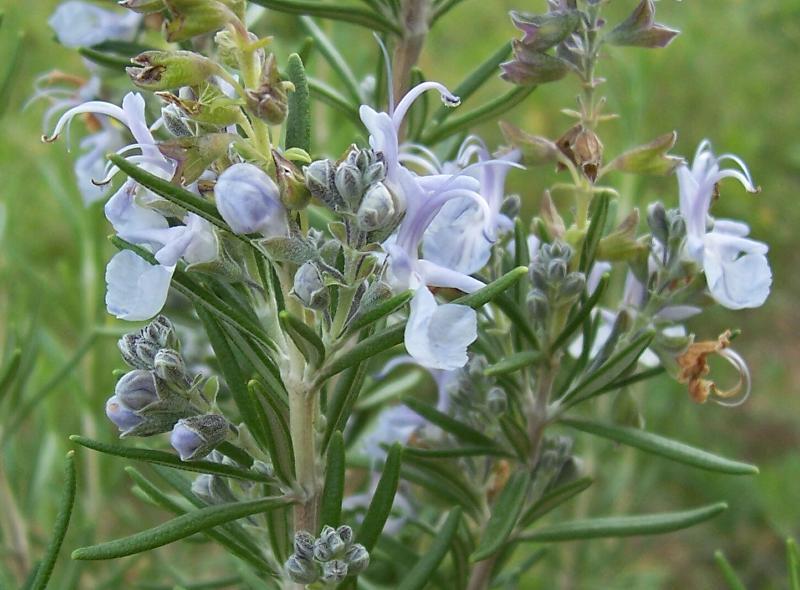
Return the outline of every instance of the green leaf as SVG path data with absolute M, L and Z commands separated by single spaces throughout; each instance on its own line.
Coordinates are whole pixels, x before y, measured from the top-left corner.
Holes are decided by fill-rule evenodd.
M 580 309 L 568 322 L 551 346 L 551 350 L 558 350 L 587 319 L 604 294 L 609 283 L 610 275 L 605 272 L 601 277 L 595 290 L 585 302 Z
M 511 321 L 514 329 L 518 330 L 533 348 L 539 349 L 539 340 L 529 323 L 526 313 L 518 304 L 505 294 L 501 294 L 495 298 L 494 302 Z
M 126 67 L 130 67 L 134 65 L 129 57 L 112 52 L 99 50 L 92 47 L 79 47 L 77 50 L 81 56 L 94 63 L 119 72 L 123 73 Z
M 593 482 L 592 477 L 584 477 L 555 488 L 547 492 L 527 509 L 520 520 L 520 526 L 524 528 L 583 491 L 589 487 Z
M 634 364 L 649 345 L 654 335 L 653 330 L 646 330 L 627 345 L 623 347 L 615 353 L 601 366 L 587 375 L 564 396 L 564 400 L 569 402 L 567 408 L 572 406 L 579 402 L 589 398 L 601 391 L 605 391 L 606 386 L 618 379 L 622 374 Z
M 10 357 L 3 367 L 0 373 L 0 400 L 2 400 L 6 392 L 16 377 L 19 369 L 22 357 L 22 350 L 18 348 L 11 353 Z
M 512 533 L 517 523 L 525 502 L 531 479 L 528 470 L 522 469 L 513 473 L 495 501 L 490 518 L 485 527 L 478 546 L 470 557 L 470 561 L 477 562 L 489 558 L 502 548 Z
M 324 484 L 320 512 L 320 525 L 327 525 L 337 528 L 341 523 L 341 508 L 344 495 L 345 477 L 345 454 L 344 439 L 341 431 L 337 431 L 331 438 L 327 451 L 327 458 Z
M 266 425 L 266 445 L 277 476 L 284 484 L 291 484 L 294 480 L 295 467 L 294 462 L 294 454 L 288 420 L 288 405 L 280 398 L 268 390 L 257 380 L 251 380 L 248 384 L 248 388 L 255 410 L 259 415 L 259 421 Z
M 359 83 L 349 66 L 346 60 L 335 46 L 311 17 L 305 15 L 300 17 L 300 23 L 309 35 L 314 39 L 315 47 L 325 58 L 328 63 L 344 84 L 351 97 L 360 105 L 364 102 L 360 89 Z
M 337 374 L 403 342 L 405 328 L 405 324 L 396 324 L 376 334 L 367 337 L 360 341 L 348 350 L 328 358 L 328 362 L 320 369 L 317 379 L 320 383 Z
M 74 451 L 69 451 L 66 456 L 65 469 L 65 477 L 59 510 L 54 527 L 53 533 L 49 542 L 44 556 L 37 569 L 36 575 L 31 586 L 32 590 L 44 590 L 47 586 L 56 562 L 68 528 L 75 501 L 77 486 L 77 478 L 74 457 Z
M 494 446 L 490 447 L 486 446 L 465 446 L 463 447 L 437 449 L 433 448 L 432 449 L 412 447 L 405 447 L 404 451 L 405 457 L 417 457 L 425 459 L 447 459 L 467 457 L 482 456 L 514 457 L 514 455 Z
M 143 449 L 116 444 L 105 443 L 78 435 L 71 435 L 70 441 L 87 448 L 101 453 L 133 460 L 156 464 L 176 469 L 199 473 L 206 473 L 248 481 L 269 482 L 271 478 L 261 473 L 233 465 L 202 460 L 185 462 L 171 453 L 157 450 Z
M 604 438 L 682 463 L 703 469 L 733 475 L 752 475 L 760 472 L 756 466 L 728 459 L 665 437 L 636 428 L 621 426 L 581 419 L 561 419 L 560 422 L 575 429 Z
M 422 143 L 429 145 L 438 143 L 451 136 L 489 120 L 494 120 L 521 102 L 535 90 L 536 86 L 528 86 L 524 87 L 515 87 L 504 94 L 475 109 L 441 124 L 433 126 L 428 133 L 424 134 L 422 138 Z
M 518 267 L 513 269 L 484 287 L 468 295 L 456 299 L 451 303 L 465 305 L 476 309 L 493 300 L 503 293 L 528 273 L 527 267 Z
M 306 15 L 353 23 L 371 30 L 387 33 L 402 34 L 398 26 L 377 13 L 363 8 L 313 0 L 250 0 L 254 3 L 274 10 L 291 14 Z
M 207 530 L 245 517 L 265 512 L 288 504 L 291 501 L 281 497 L 271 497 L 252 500 L 216 505 L 189 512 L 150 529 L 116 540 L 77 549 L 72 554 L 72 558 L 78 560 L 98 560 L 118 558 L 154 549 Z
M 299 148 L 310 153 L 311 133 L 311 115 L 308 83 L 302 61 L 299 55 L 295 53 L 289 56 L 287 64 L 287 74 L 289 79 L 295 86 L 294 92 L 290 93 L 288 101 L 288 117 L 286 123 L 286 134 L 285 145 L 286 149 Z
M 788 538 L 786 541 L 786 545 L 788 564 L 788 571 L 790 583 L 790 590 L 800 590 L 800 555 L 798 552 L 797 544 L 793 538 Z
M 457 506 L 451 510 L 433 542 L 427 549 L 426 553 L 408 573 L 403 579 L 398 587 L 398 590 L 420 590 L 425 587 L 440 565 L 447 553 L 457 533 L 461 518 L 462 510 Z
M 402 448 L 400 444 L 394 444 L 388 453 L 381 477 L 356 537 L 359 541 L 368 551 L 372 550 L 376 543 L 390 514 L 400 477 L 400 471 L 402 463 Z
M 468 77 L 452 90 L 453 94 L 461 100 L 462 104 L 480 88 L 487 80 L 496 75 L 500 64 L 508 57 L 511 51 L 511 41 L 505 43 L 493 54 L 468 75 Z M 432 121 L 435 123 L 440 123 L 452 113 L 455 111 L 452 107 L 442 106 L 433 114 Z
M 325 358 L 325 345 L 312 328 L 286 310 L 279 312 L 279 318 L 281 325 L 306 359 L 313 366 L 319 366 Z
M 322 81 L 309 76 L 307 79 L 309 88 L 310 96 L 329 106 L 338 111 L 352 122 L 359 130 L 362 126 L 362 124 L 357 108 L 350 104 L 347 99 L 340 94 L 334 89 Z
M 726 583 L 731 590 L 746 590 L 746 587 L 739 578 L 735 571 L 721 550 L 717 550 L 714 555 L 717 564 L 721 571 L 723 577 Z
M 505 357 L 500 361 L 487 367 L 484 371 L 485 376 L 495 376 L 508 374 L 529 366 L 537 362 L 542 356 L 541 352 L 532 350 L 526 350 L 509 355 Z
M 361 314 L 356 315 L 348 325 L 345 334 L 351 334 L 379 320 L 396 311 L 406 304 L 413 296 L 413 291 L 407 290 L 392 297 L 372 307 Z
M 589 209 L 590 224 L 584 239 L 579 268 L 581 272 L 588 273 L 594 263 L 597 249 L 604 232 L 607 223 L 610 199 L 608 192 L 603 192 L 595 195 L 591 202 Z
M 727 509 L 727 503 L 721 502 L 686 511 L 629 516 L 593 518 L 565 522 L 540 528 L 534 532 L 517 536 L 519 542 L 557 542 L 589 539 L 663 534 L 687 528 L 711 519 Z
M 212 203 L 183 188 L 150 173 L 118 154 L 109 154 L 108 159 L 124 173 L 141 185 L 151 190 L 160 196 L 190 212 L 194 213 L 220 228 L 230 232 L 230 229 L 221 217 Z
M 330 397 L 326 414 L 327 426 L 323 437 L 322 448 L 326 448 L 335 431 L 344 431 L 347 421 L 360 394 L 367 374 L 367 364 L 359 363 L 347 369 L 337 381 Z
M 15 87 L 17 80 L 17 73 L 22 62 L 22 50 L 25 39 L 25 32 L 19 32 L 16 37 L 11 48 L 5 50 L 3 61 L 6 65 L 5 71 L 0 79 L 0 118 L 3 117 L 11 102 L 10 97 L 12 91 Z
M 460 465 L 455 462 L 446 462 L 435 459 L 429 459 L 416 454 L 408 454 L 404 453 L 404 464 L 401 473 L 404 480 L 414 483 L 424 488 L 434 496 L 442 500 L 445 505 L 460 505 L 475 518 L 482 514 L 483 507 L 482 498 L 476 490 L 473 482 L 469 481 Z
M 646 144 L 634 148 L 618 156 L 603 168 L 598 175 L 598 178 L 608 171 L 614 170 L 626 173 L 639 174 L 665 175 L 674 171 L 685 159 L 679 157 L 666 154 L 675 144 L 677 137 L 677 133 L 673 132 L 663 135 Z
M 412 397 L 406 397 L 402 402 L 408 407 L 431 423 L 454 436 L 463 442 L 477 446 L 490 447 L 496 447 L 495 443 L 492 439 L 468 425 L 438 410 L 434 407 L 418 400 Z
M 242 530 L 236 530 L 237 536 L 232 529 L 209 529 L 203 533 L 224 547 L 232 554 L 249 564 L 257 571 L 274 575 L 276 574 L 263 559 L 258 548 L 249 536 Z M 170 496 L 161 490 L 137 470 L 129 466 L 125 468 L 126 473 L 131 477 L 146 498 L 168 511 L 176 515 L 182 515 L 187 513 L 186 508 L 177 502 Z

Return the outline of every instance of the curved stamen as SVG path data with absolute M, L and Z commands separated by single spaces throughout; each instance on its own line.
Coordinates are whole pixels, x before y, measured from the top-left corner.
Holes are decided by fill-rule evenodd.
M 720 351 L 719 355 L 724 358 L 738 371 L 739 379 L 736 385 L 728 389 L 722 390 L 716 387 L 712 387 L 711 399 L 717 404 L 728 407 L 735 407 L 741 405 L 749 398 L 751 391 L 751 378 L 749 370 L 743 358 L 733 349 L 727 348 Z
M 402 122 L 411 106 L 421 95 L 430 90 L 436 90 L 440 95 L 443 102 L 446 106 L 454 107 L 460 105 L 460 99 L 449 91 L 443 84 L 437 82 L 430 81 L 419 84 L 408 91 L 398 104 L 391 116 L 395 129 L 399 129 Z
M 69 134 L 69 126 L 74 117 L 81 114 L 99 114 L 108 116 L 117 119 L 125 125 L 129 127 L 129 120 L 127 115 L 123 109 L 114 104 L 102 101 L 89 101 L 70 109 L 61 116 L 53 132 L 50 136 L 42 136 L 42 140 L 48 143 L 56 141 L 66 125 L 67 129 L 67 134 Z

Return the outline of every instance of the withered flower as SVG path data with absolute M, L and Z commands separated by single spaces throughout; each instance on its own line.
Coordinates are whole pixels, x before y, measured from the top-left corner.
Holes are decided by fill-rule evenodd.
M 716 340 L 697 342 L 690 345 L 685 352 L 676 358 L 680 369 L 678 380 L 681 384 L 686 384 L 691 398 L 698 403 L 705 403 L 710 397 L 722 405 L 734 406 L 743 403 L 749 396 L 751 384 L 749 371 L 742 357 L 735 351 L 730 349 L 731 331 L 726 329 Z M 708 364 L 708 358 L 716 353 L 729 362 L 737 371 L 739 375 L 738 381 L 733 387 L 726 389 L 719 388 L 715 382 L 705 378 L 711 370 Z

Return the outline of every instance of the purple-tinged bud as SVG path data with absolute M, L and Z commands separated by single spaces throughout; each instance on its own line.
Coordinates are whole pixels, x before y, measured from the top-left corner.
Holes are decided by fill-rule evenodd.
M 348 565 L 348 574 L 353 575 L 357 575 L 365 570 L 368 566 L 370 561 L 370 557 L 369 553 L 363 545 L 359 544 L 353 544 L 346 552 L 344 558 Z
M 303 558 L 293 553 L 287 560 L 284 565 L 284 569 L 289 578 L 295 583 L 308 585 L 316 582 L 319 577 L 316 564 L 311 560 Z
M 329 299 L 328 291 L 324 284 L 322 276 L 319 270 L 315 264 L 311 262 L 306 262 L 299 268 L 294 277 L 294 281 L 292 293 L 307 307 L 311 309 L 322 309 L 328 305 Z
M 204 473 L 200 475 L 192 482 L 191 489 L 192 493 L 208 504 L 218 504 L 238 501 L 234 493 L 233 493 L 225 479 L 214 475 Z
M 330 160 L 317 160 L 303 168 L 306 184 L 312 196 L 318 199 L 331 209 L 337 211 L 345 206 L 345 204 L 335 185 L 335 176 L 336 170 L 333 164 Z
M 352 164 L 345 162 L 338 166 L 335 173 L 335 185 L 339 193 L 352 210 L 357 208 L 360 201 L 364 193 L 365 187 L 362 178 L 362 174 L 358 167 Z
M 154 358 L 161 346 L 159 343 L 148 338 L 139 336 L 136 340 L 134 348 L 135 354 L 140 364 L 150 370 L 153 366 Z
M 218 71 L 218 66 L 206 57 L 190 51 L 178 50 L 180 51 L 146 51 L 132 58 L 131 62 L 136 65 L 125 69 L 131 80 L 137 87 L 152 91 L 161 91 L 188 86 L 197 86 Z
M 653 0 L 642 0 L 630 16 L 611 31 L 605 38 L 606 42 L 616 45 L 625 46 L 633 46 L 649 48 L 664 48 L 681 32 L 655 22 L 655 5 Z
M 108 418 L 119 428 L 120 432 L 125 432 L 137 426 L 142 423 L 144 419 L 122 403 L 116 395 L 109 398 L 106 403 L 105 411 Z
M 263 171 L 252 164 L 240 163 L 227 168 L 220 176 L 214 190 L 217 207 L 222 217 L 235 233 L 240 234 L 260 233 L 267 237 L 284 236 L 288 234 L 286 211 L 280 199 L 280 191 L 276 182 Z
M 141 410 L 147 406 L 159 400 L 155 378 L 151 371 L 138 369 L 126 373 L 117 383 L 115 389 L 115 397 L 128 408 L 135 411 Z
M 333 560 L 323 563 L 321 579 L 325 584 L 332 584 L 340 582 L 348 575 L 348 562 L 341 560 Z
M 388 189 L 382 182 L 378 182 L 370 187 L 364 196 L 358 209 L 357 216 L 358 227 L 364 231 L 374 231 L 386 227 L 394 220 L 396 211 L 394 199 L 391 193 Z
M 181 419 L 173 427 L 169 442 L 178 453 L 182 461 L 189 461 L 203 458 L 227 438 L 230 426 L 228 422 L 224 417 L 213 414 L 208 414 Z

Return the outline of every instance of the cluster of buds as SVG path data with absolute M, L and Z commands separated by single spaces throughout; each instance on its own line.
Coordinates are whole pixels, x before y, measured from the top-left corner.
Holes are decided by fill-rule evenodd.
M 452 409 L 455 414 L 471 422 L 477 427 L 483 429 L 497 418 L 505 413 L 508 407 L 507 393 L 501 388 L 496 386 L 494 378 L 484 375 L 489 363 L 483 355 L 472 355 L 466 366 L 456 372 L 456 378 L 446 386 L 446 394 L 452 402 Z
M 570 262 L 573 255 L 572 248 L 561 241 L 542 245 L 537 257 L 530 266 L 529 274 L 533 287 L 527 298 L 528 306 L 532 317 L 541 322 L 545 321 L 551 317 L 551 311 L 564 308 L 574 303 L 586 287 L 586 278 L 584 274 L 576 271 L 570 272 Z
M 325 525 L 317 538 L 305 531 L 296 532 L 294 540 L 294 552 L 287 560 L 284 567 L 289 578 L 294 582 L 307 585 L 317 582 L 331 586 L 340 582 L 348 576 L 355 576 L 364 571 L 369 565 L 369 553 L 363 545 L 354 543 L 354 533 L 349 526 L 344 525 L 335 529 Z
M 386 174 L 386 167 L 381 154 L 369 149 L 360 149 L 353 145 L 343 160 L 337 163 L 331 160 L 319 160 L 312 163 L 304 169 L 306 182 L 311 194 L 332 210 L 355 220 L 354 227 L 359 233 L 372 234 L 369 241 L 381 241 L 393 231 L 399 221 L 402 208 L 384 182 Z

